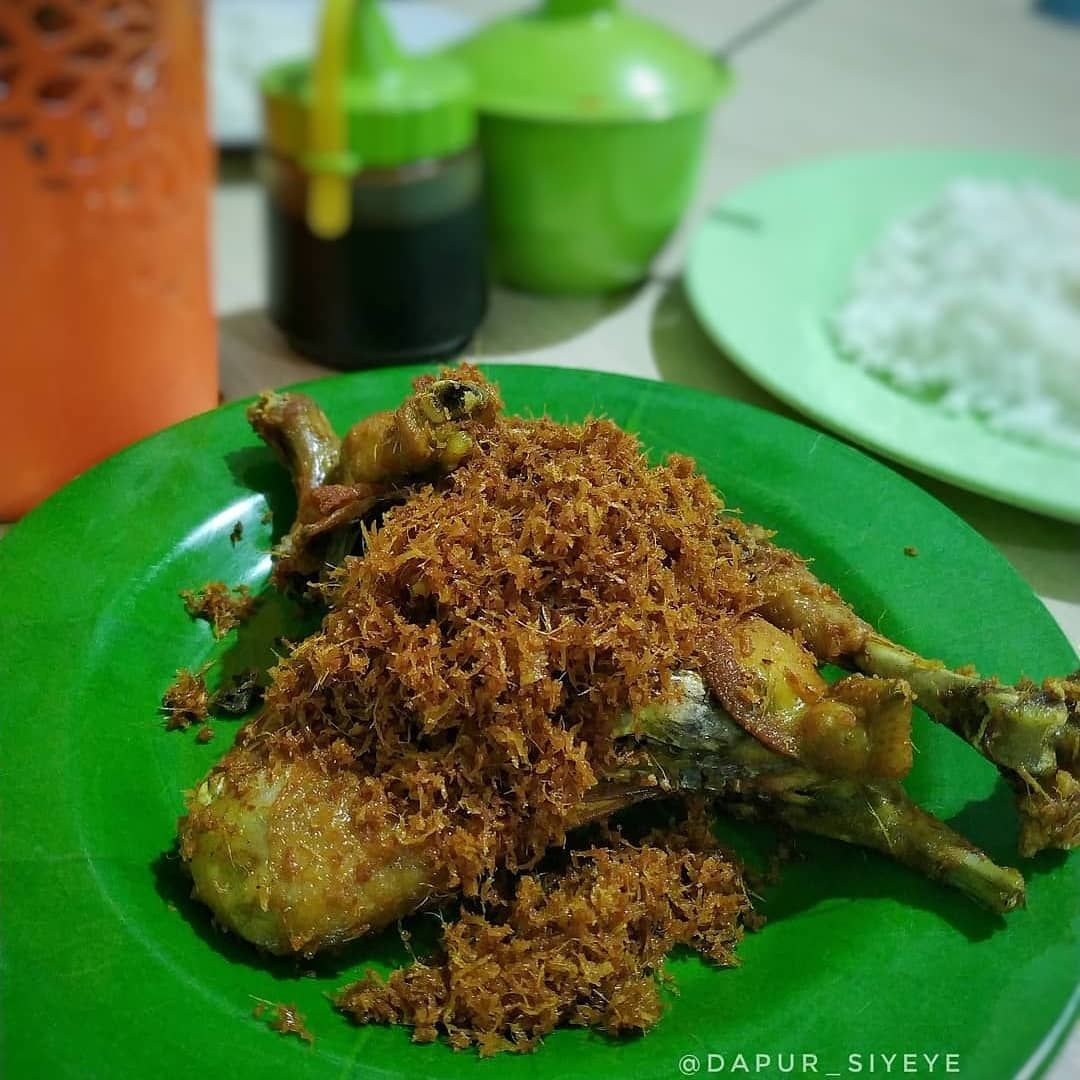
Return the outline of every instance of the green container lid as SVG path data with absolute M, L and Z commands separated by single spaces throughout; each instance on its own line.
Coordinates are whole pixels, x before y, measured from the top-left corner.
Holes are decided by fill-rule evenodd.
M 307 217 L 314 232 L 329 237 L 341 235 L 349 226 L 348 178 L 365 168 L 398 166 L 429 158 L 445 157 L 470 146 L 476 135 L 471 78 L 465 66 L 448 55 L 413 56 L 402 53 L 376 0 L 325 0 L 316 57 L 282 63 L 267 70 L 260 81 L 265 106 L 267 143 L 272 150 L 294 159 L 313 176 Z
M 622 10 L 616 0 L 547 0 L 538 10 L 492 24 L 453 50 L 470 68 L 477 87 L 477 105 L 481 112 L 510 117 L 575 122 L 658 120 L 708 109 L 732 83 L 730 70 L 707 53 L 655 22 Z

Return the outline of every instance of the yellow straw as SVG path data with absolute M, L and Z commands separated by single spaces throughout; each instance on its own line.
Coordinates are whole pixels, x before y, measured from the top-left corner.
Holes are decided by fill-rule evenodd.
M 306 215 L 308 224 L 313 233 L 325 239 L 334 239 L 344 234 L 349 227 L 351 218 L 351 178 L 325 169 L 346 150 L 347 130 L 344 97 L 344 87 L 348 53 L 348 29 L 356 0 L 326 0 L 322 17 L 319 49 L 312 68 L 312 96 L 308 129 L 308 152 L 312 154 L 315 164 L 309 183 Z

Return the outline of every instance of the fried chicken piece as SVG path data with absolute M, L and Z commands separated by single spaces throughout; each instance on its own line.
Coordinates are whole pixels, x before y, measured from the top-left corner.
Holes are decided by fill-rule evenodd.
M 1025 904 L 1025 880 L 1016 870 L 999 866 L 967 840 L 913 803 L 896 780 L 833 776 L 773 750 L 754 738 L 718 705 L 697 673 L 685 672 L 679 675 L 679 695 L 632 717 L 624 717 L 616 731 L 639 739 L 651 750 L 648 762 L 622 771 L 623 782 L 631 782 L 639 772 L 654 773 L 668 790 L 712 794 L 720 798 L 719 807 L 738 817 L 759 818 L 780 822 L 792 828 L 875 850 L 931 878 L 955 888 L 995 913 L 1003 914 Z
M 419 380 L 413 393 L 395 410 L 375 414 L 360 421 L 351 428 L 343 441 L 334 480 L 344 484 L 396 484 L 405 478 L 436 472 L 447 472 L 459 465 L 474 444 L 472 438 L 463 425 L 468 419 L 491 423 L 500 406 L 492 388 L 486 383 L 454 378 L 441 378 L 432 380 Z
M 797 633 L 809 644 L 820 662 L 834 662 L 855 671 L 909 683 L 916 702 L 932 719 L 953 731 L 995 766 L 1014 792 L 1020 821 L 1019 851 L 1025 858 L 1047 848 L 1070 849 L 1080 845 L 1080 671 L 1066 678 L 1048 678 L 1041 686 L 1026 680 L 1012 686 L 965 671 L 950 670 L 940 661 L 922 657 L 878 633 L 848 606 L 835 591 L 818 580 L 801 559 L 772 545 L 766 531 L 726 518 L 720 526 L 740 543 L 743 565 L 757 570 L 756 584 L 762 596 L 760 614 L 783 630 Z
M 244 729 L 234 747 L 188 797 L 188 812 L 179 822 L 180 851 L 194 882 L 193 895 L 210 908 L 217 923 L 270 953 L 313 955 L 383 928 L 447 892 L 446 869 L 440 866 L 437 845 L 402 844 L 398 819 L 384 797 L 383 780 L 359 771 L 348 745 L 341 740 L 327 747 L 312 746 L 288 732 L 263 730 L 258 719 Z M 613 812 L 657 793 L 654 784 L 635 781 L 598 785 L 566 820 L 568 828 L 609 817 Z
M 911 727 L 911 691 L 903 680 L 852 676 L 829 687 L 816 668 L 814 657 L 791 636 L 753 614 L 737 623 L 728 634 L 716 636 L 703 675 L 712 694 L 734 719 L 765 746 L 834 775 L 900 779 L 909 772 L 912 764 Z
M 910 684 L 918 702 L 935 721 L 949 728 L 995 765 L 1014 791 L 1020 822 L 1019 853 L 1027 858 L 1046 848 L 1071 849 L 1080 845 L 1080 671 L 1064 679 L 1048 679 L 1041 685 L 1026 681 L 1010 687 L 996 679 L 949 670 L 941 661 L 928 660 L 872 632 L 861 650 L 849 662 L 860 669 L 902 678 Z
M 837 663 L 861 649 L 872 627 L 858 616 L 834 589 L 817 579 L 799 555 L 770 543 L 772 533 L 757 525 L 747 524 L 732 516 L 724 515 L 718 520 L 718 528 L 728 537 L 739 556 L 741 565 L 751 573 L 760 595 L 758 611 L 765 619 L 787 632 L 797 631 L 820 663 Z
M 302 510 L 312 492 L 328 481 L 338 464 L 341 443 L 330 422 L 321 409 L 309 396 L 299 393 L 264 392 L 247 410 L 247 417 L 256 434 L 271 448 L 290 474 L 297 496 L 298 507 Z
M 496 394 L 473 367 L 462 366 L 454 378 L 421 377 L 414 383 L 414 390 L 396 410 L 377 413 L 356 423 L 341 441 L 324 413 L 310 397 L 296 393 L 263 393 L 247 412 L 249 423 L 290 472 L 297 497 L 297 516 L 291 529 L 275 550 L 275 580 L 281 585 L 318 575 L 325 567 L 339 564 L 355 545 L 363 519 L 382 506 L 391 505 L 411 482 L 456 468 L 474 445 L 467 426 L 492 423 L 502 406 Z
M 365 786 L 377 782 L 350 769 L 351 755 L 342 747 L 306 748 L 287 735 L 270 736 L 233 749 L 189 796 L 188 813 L 180 822 L 180 850 L 194 881 L 194 895 L 210 907 L 218 924 L 270 953 L 311 955 L 385 926 L 418 907 L 438 889 L 429 859 L 395 841 L 393 822 L 359 816 L 373 805 L 365 796 Z

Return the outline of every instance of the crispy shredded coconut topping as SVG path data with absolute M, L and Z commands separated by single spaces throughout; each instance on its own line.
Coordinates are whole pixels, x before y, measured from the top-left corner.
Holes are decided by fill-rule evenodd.
M 515 895 L 509 901 L 488 900 L 482 913 L 466 913 L 445 927 L 441 951 L 433 958 L 393 972 L 385 981 L 373 972 L 340 993 L 336 1005 L 359 1021 L 412 1025 L 415 1042 L 432 1042 L 443 1032 L 456 1049 L 476 1045 L 483 1057 L 505 1050 L 521 1052 L 533 1049 L 541 1037 L 560 1026 L 590 1026 L 614 1035 L 648 1029 L 660 1019 L 663 1007 L 660 991 L 665 957 L 676 944 L 688 945 L 719 965 L 736 964 L 733 950 L 741 935 L 740 921 L 749 908 L 737 867 L 719 852 L 700 853 L 647 846 L 592 850 L 576 854 L 570 871 L 561 877 L 530 875 L 518 879 Z
M 219 638 L 229 631 L 245 622 L 253 614 L 258 600 L 251 596 L 249 586 L 240 585 L 232 589 L 222 581 L 213 581 L 196 590 L 182 590 L 180 594 L 189 615 L 209 622 L 215 638 Z

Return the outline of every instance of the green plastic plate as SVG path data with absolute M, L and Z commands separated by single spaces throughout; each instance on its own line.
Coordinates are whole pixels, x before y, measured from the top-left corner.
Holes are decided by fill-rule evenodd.
M 737 1062 L 735 1055 L 771 1055 L 770 1077 L 781 1053 L 817 1055 L 819 1073 L 849 1074 L 852 1053 L 869 1075 L 870 1054 L 955 1054 L 962 1077 L 988 1080 L 1043 1066 L 1064 1035 L 1076 1006 L 1080 951 L 1080 859 L 1047 855 L 1022 865 L 1030 881 L 1029 907 L 1001 923 L 956 896 L 870 854 L 812 839 L 758 905 L 770 922 L 741 945 L 742 967 L 722 971 L 682 955 L 670 963 L 679 991 L 661 1025 L 643 1038 L 615 1041 L 580 1030 L 558 1032 L 533 1056 L 485 1061 L 442 1045 L 412 1046 L 406 1029 L 357 1028 L 332 1011 L 324 996 L 372 964 L 382 967 L 405 957 L 394 933 L 315 965 L 270 961 L 212 927 L 207 911 L 192 902 L 172 845 L 183 796 L 224 750 L 237 725 L 218 721 L 215 741 L 200 746 L 192 732 L 165 732 L 156 707 L 175 670 L 219 655 L 227 667 L 267 658 L 275 636 L 291 626 L 289 606 L 269 596 L 255 620 L 220 643 L 183 613 L 177 590 L 217 578 L 260 586 L 267 574 L 272 533 L 290 519 L 291 496 L 285 475 L 247 429 L 242 404 L 233 404 L 165 431 L 97 467 L 55 495 L 0 541 L 2 680 L 0 687 L 1 1076 L 10 1077 L 337 1077 L 526 1078 L 669 1077 Z M 603 412 L 641 436 L 651 451 L 692 453 L 733 506 L 779 530 L 780 541 L 816 558 L 816 568 L 885 631 L 925 652 L 1013 677 L 1071 671 L 1077 658 L 1038 599 L 987 543 L 928 495 L 855 450 L 793 423 L 737 403 L 667 385 L 585 372 L 500 366 L 494 369 L 511 410 L 570 419 Z M 910 791 L 1004 861 L 1012 860 L 1015 829 L 1010 800 L 992 769 L 958 740 L 922 719 Z M 360 415 L 398 403 L 416 370 L 396 369 L 336 378 L 310 387 L 341 430 Z M 257 999 L 298 1005 L 316 1038 L 313 1047 L 277 1034 L 251 1015 Z M 235 546 L 228 538 L 237 519 L 245 533 Z
M 952 178 L 965 177 L 1038 182 L 1073 198 L 1080 198 L 1080 159 L 995 152 L 909 151 L 874 153 L 818 160 L 764 176 L 723 199 L 706 220 L 693 243 L 685 277 L 690 301 L 706 330 L 738 366 L 773 394 L 822 425 L 908 466 L 984 495 L 1073 522 L 1080 522 L 1080 455 L 1067 450 L 1031 445 L 997 435 L 975 418 L 949 415 L 931 404 L 900 392 L 841 358 L 830 335 L 829 320 L 847 294 L 855 262 L 873 244 L 890 221 L 935 197 Z

